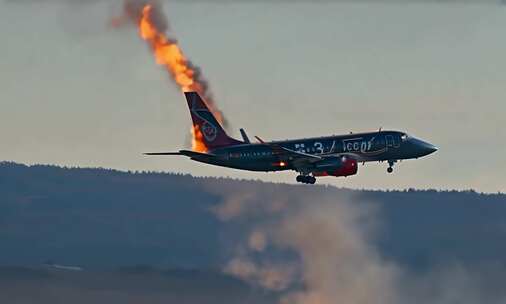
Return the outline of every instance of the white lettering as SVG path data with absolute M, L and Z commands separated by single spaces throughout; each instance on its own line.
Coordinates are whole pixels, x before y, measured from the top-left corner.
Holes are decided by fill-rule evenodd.
M 315 149 L 317 153 L 323 154 L 324 152 L 323 144 L 320 142 L 315 142 L 314 145 Z
M 373 142 L 375 138 L 374 137 L 369 140 L 365 140 L 361 138 L 358 138 L 346 140 L 343 141 L 343 152 L 360 152 L 364 153 L 369 151 L 371 150 L 373 146 Z

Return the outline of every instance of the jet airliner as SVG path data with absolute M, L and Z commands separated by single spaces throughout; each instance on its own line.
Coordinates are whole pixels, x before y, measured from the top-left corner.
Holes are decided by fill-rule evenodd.
M 308 184 L 314 184 L 317 177 L 331 176 L 335 177 L 357 175 L 359 163 L 374 162 L 388 162 L 387 172 L 392 174 L 394 165 L 398 160 L 415 159 L 437 152 L 437 148 L 433 145 L 402 132 L 381 130 L 375 132 L 361 133 L 280 141 L 273 141 L 267 142 L 258 137 L 255 143 L 251 142 L 245 131 L 240 129 L 242 140 L 234 139 L 227 134 L 200 96 L 195 92 L 184 92 L 189 107 L 194 128 L 198 129 L 202 135 L 202 140 L 207 151 L 205 153 L 187 150 L 182 150 L 175 152 L 145 153 L 147 155 L 181 155 L 202 163 L 243 170 L 266 172 L 292 170 L 298 172 L 296 182 Z

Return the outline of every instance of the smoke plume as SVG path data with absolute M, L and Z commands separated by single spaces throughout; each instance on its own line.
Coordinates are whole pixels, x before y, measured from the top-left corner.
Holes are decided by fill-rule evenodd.
M 166 69 L 174 83 L 178 85 L 182 92 L 196 91 L 204 100 L 211 111 L 224 128 L 228 128 L 228 123 L 223 114 L 217 107 L 207 81 L 203 75 L 201 69 L 186 57 L 175 38 L 170 32 L 169 24 L 159 1 L 155 0 L 124 0 L 124 11 L 122 16 L 114 18 L 112 22 L 113 26 L 119 26 L 127 22 L 135 24 L 138 28 L 140 37 L 148 44 L 158 64 Z M 205 152 L 206 148 L 202 140 L 202 136 L 201 131 L 194 126 L 191 130 L 192 136 L 192 147 L 194 151 Z
M 240 191 L 225 198 L 213 211 L 219 219 L 230 224 L 239 236 L 231 238 L 232 248 L 230 257 L 223 270 L 255 286 L 279 293 L 279 304 L 328 304 L 343 303 L 362 304 L 441 303 L 504 303 L 505 297 L 486 290 L 483 276 L 458 264 L 434 266 L 427 274 L 416 274 L 381 255 L 374 243 L 382 227 L 379 220 L 381 213 L 373 204 L 354 197 L 333 198 L 315 194 L 275 194 L 271 200 L 267 194 Z

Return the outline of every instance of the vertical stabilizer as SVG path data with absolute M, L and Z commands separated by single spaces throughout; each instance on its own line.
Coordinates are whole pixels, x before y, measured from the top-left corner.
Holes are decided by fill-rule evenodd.
M 193 122 L 194 132 L 200 133 L 197 135 L 193 135 L 198 138 L 207 149 L 208 151 L 217 148 L 240 144 L 243 143 L 228 136 L 225 131 L 197 92 L 184 92 L 190 111 L 191 117 Z

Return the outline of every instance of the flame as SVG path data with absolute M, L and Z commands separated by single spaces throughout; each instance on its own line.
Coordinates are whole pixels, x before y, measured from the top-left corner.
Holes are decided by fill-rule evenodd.
M 182 92 L 195 91 L 203 98 L 211 112 L 214 114 L 219 123 L 226 126 L 226 122 L 223 115 L 217 108 L 208 91 L 206 82 L 201 78 L 200 71 L 196 70 L 193 65 L 186 57 L 176 41 L 164 33 L 165 29 L 164 26 L 157 26 L 157 22 L 156 18 L 162 16 L 159 10 L 159 5 L 154 5 L 148 1 L 142 6 L 140 11 L 132 11 L 126 0 L 125 7 L 129 16 L 134 16 L 139 30 L 140 37 L 148 43 L 158 64 L 164 67 L 168 72 L 174 81 L 180 88 Z M 198 127 L 194 126 L 191 130 L 192 138 L 192 150 L 200 152 L 206 152 L 207 150 L 204 143 L 202 134 Z M 152 3 L 157 4 L 157 2 Z
M 194 125 L 191 130 L 192 136 L 192 149 L 195 151 L 204 153 L 207 152 L 207 148 L 204 142 L 203 135 L 198 125 Z
M 154 24 L 150 22 L 150 18 L 153 7 L 152 5 L 148 4 L 143 9 L 141 18 L 139 22 L 139 28 L 140 36 L 150 44 L 155 56 L 157 64 L 165 66 L 168 71 L 171 75 L 176 83 L 179 85 L 183 92 L 190 91 L 202 91 L 198 84 L 194 79 L 194 72 L 188 65 L 188 61 L 185 57 L 182 51 L 177 44 L 169 40 L 164 33 L 159 33 Z

